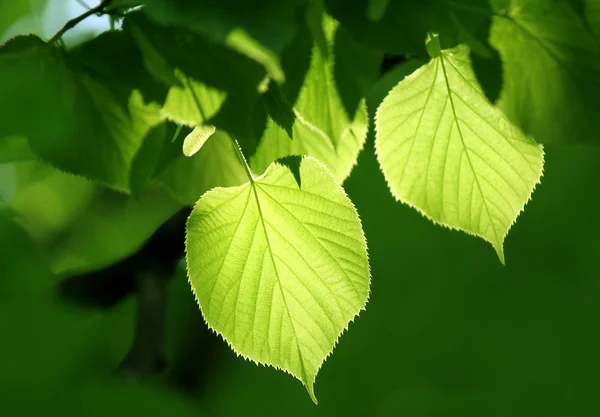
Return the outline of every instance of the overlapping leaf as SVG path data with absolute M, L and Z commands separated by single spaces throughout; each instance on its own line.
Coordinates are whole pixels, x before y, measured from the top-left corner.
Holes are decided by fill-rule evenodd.
M 11 136 L 26 136 L 31 149 L 43 159 L 60 169 L 96 180 L 123 191 L 130 190 L 132 162 L 152 127 L 160 123 L 158 106 L 147 102 L 160 96 L 160 90 L 144 83 L 147 79 L 140 75 L 141 61 L 132 42 L 122 33 L 110 32 L 83 45 L 66 58 L 60 51 L 33 36 L 16 38 L 0 48 L 0 105 L 4 110 L 0 115 L 0 138 Z M 113 68 L 107 71 L 113 65 L 122 71 Z M 110 44 L 110 54 L 106 48 Z
M 187 0 L 143 0 L 146 14 L 156 21 L 161 23 L 189 29 L 208 38 L 212 41 L 222 44 L 247 56 L 264 66 L 271 78 L 281 83 L 286 77 L 281 66 L 281 54 L 293 37 L 297 26 L 296 15 L 307 0 L 291 0 L 283 1 L 257 0 L 250 2 L 243 0 L 223 0 L 216 2 L 198 2 Z
M 151 74 L 169 88 L 169 93 L 161 111 L 163 116 L 169 120 L 192 127 L 202 124 L 209 124 L 233 134 L 239 141 L 247 154 L 253 154 L 266 123 L 266 113 L 257 105 L 259 101 L 259 87 L 266 75 L 264 68 L 250 59 L 224 46 L 211 42 L 205 37 L 184 28 L 157 24 L 139 13 L 132 13 L 125 19 L 124 30 L 134 38 L 144 58 L 144 65 Z
M 438 56 L 399 83 L 387 96 L 377 111 L 376 128 L 376 148 L 381 167 L 392 192 L 399 200 L 418 209 L 435 222 L 477 235 L 490 242 L 504 263 L 503 241 L 509 229 L 529 198 L 541 175 L 543 163 L 543 148 L 523 134 L 507 120 L 505 116 L 488 101 L 478 85 L 471 67 L 467 46 L 461 46 L 455 49 L 440 51 Z
M 262 173 L 270 163 L 279 158 L 291 154 L 304 154 L 314 156 L 326 164 L 339 182 L 343 181 L 349 174 L 365 141 L 368 127 L 367 115 L 364 97 L 379 73 L 380 55 L 364 49 L 351 40 L 346 31 L 330 18 L 326 17 L 323 21 L 324 33 L 327 40 L 326 52 L 317 44 L 313 45 L 310 66 L 295 103 L 285 89 L 285 83 L 280 93 L 279 87 L 271 87 L 265 96 L 274 103 L 270 105 L 273 120 L 270 120 L 256 153 L 250 160 L 252 168 Z
M 211 189 L 218 186 L 224 187 L 242 185 L 247 179 L 243 166 L 235 152 L 231 139 L 225 132 L 217 130 L 202 146 L 193 156 L 189 157 L 181 155 L 175 159 L 159 173 L 158 178 L 182 204 L 193 206 L 202 194 Z M 181 153 L 182 145 L 180 141 L 171 145 Z
M 302 381 L 315 402 L 313 386 L 318 371 L 342 332 L 364 306 L 368 295 L 370 278 L 366 244 L 357 212 L 343 190 L 323 165 L 311 157 L 287 157 L 272 164 L 263 175 L 239 187 L 213 189 L 199 200 L 187 224 L 187 261 L 191 284 L 208 325 L 225 338 L 236 352 L 257 362 L 285 370 Z
M 504 83 L 499 105 L 511 120 L 541 143 L 567 143 L 598 142 L 599 120 L 596 116 L 600 107 L 600 22 L 597 2 L 588 0 L 580 2 L 536 0 L 512 0 L 504 16 L 495 18 L 491 38 L 492 45 L 499 50 L 503 61 Z M 583 6 L 579 11 L 572 6 L 578 2 Z
M 28 161 L 15 164 L 16 190 L 7 203 L 13 215 L 42 250 L 53 271 L 59 273 L 88 272 L 106 267 L 129 256 L 141 247 L 148 238 L 170 217 L 181 208 L 182 204 L 174 200 L 162 186 L 152 186 L 138 200 L 107 189 L 82 178 L 66 174 L 38 161 Z
M 487 54 L 487 35 L 491 21 L 491 11 L 488 2 L 479 0 L 458 0 L 454 1 L 434 0 L 407 1 L 403 0 L 391 0 L 387 2 L 370 0 L 360 0 L 349 2 L 342 0 L 325 0 L 329 12 L 358 40 L 377 50 L 405 55 L 427 56 L 423 47 L 423 41 L 428 31 L 438 32 L 447 47 L 452 47 L 460 42 L 468 44 L 479 53 Z

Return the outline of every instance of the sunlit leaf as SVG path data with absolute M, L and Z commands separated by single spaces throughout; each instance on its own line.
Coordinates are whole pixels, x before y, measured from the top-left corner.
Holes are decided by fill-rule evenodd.
M 269 89 L 265 96 L 276 103 L 269 106 L 278 112 L 271 111 L 273 119 L 269 121 L 256 153 L 250 158 L 251 167 L 260 173 L 264 171 L 270 163 L 279 158 L 291 154 L 303 154 L 313 156 L 326 164 L 340 183 L 349 175 L 365 142 L 368 126 L 367 114 L 364 97 L 374 81 L 379 71 L 380 55 L 364 49 L 351 40 L 348 34 L 331 18 L 326 17 L 322 22 L 328 43 L 328 53 L 324 54 L 318 45 L 313 46 L 310 66 L 294 105 L 284 94 L 280 94 L 277 87 Z M 290 131 L 280 121 L 288 114 L 292 121 Z
M 452 50 L 443 50 L 438 56 L 403 80 L 390 92 L 378 109 L 376 119 L 376 149 L 381 167 L 392 192 L 396 198 L 420 211 L 434 222 L 479 236 L 490 242 L 497 252 L 500 259 L 504 263 L 503 241 L 511 226 L 529 198 L 542 173 L 543 161 L 543 149 L 512 125 L 501 112 L 488 102 L 477 82 L 471 67 L 467 46 L 461 46 Z
M 600 108 L 600 20 L 597 2 L 588 0 L 581 2 L 585 7 L 578 14 L 570 1 L 525 0 L 512 0 L 505 14 L 494 19 L 491 42 L 500 53 L 503 62 L 504 84 L 498 104 L 510 119 L 538 141 L 544 143 L 565 143 L 569 144 L 599 142 L 600 119 L 592 115 Z
M 287 157 L 272 164 L 263 175 L 239 187 L 217 188 L 203 195 L 196 205 L 187 225 L 187 261 L 191 284 L 208 325 L 226 339 L 235 352 L 258 363 L 271 365 L 290 373 L 302 381 L 315 403 L 313 386 L 317 373 L 347 325 L 365 305 L 369 291 L 370 277 L 366 243 L 357 212 L 343 190 L 323 165 L 311 157 Z

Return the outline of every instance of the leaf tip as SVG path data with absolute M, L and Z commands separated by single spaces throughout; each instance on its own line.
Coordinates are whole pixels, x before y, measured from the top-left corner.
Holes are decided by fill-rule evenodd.
M 502 243 L 498 246 L 494 245 L 494 249 L 495 249 L 499 259 L 503 266 L 507 265 L 506 264 L 505 260 L 505 256 L 503 248 L 503 243 Z
M 311 399 L 315 405 L 318 405 L 318 401 L 315 395 L 314 390 L 314 382 L 308 383 L 303 382 Z

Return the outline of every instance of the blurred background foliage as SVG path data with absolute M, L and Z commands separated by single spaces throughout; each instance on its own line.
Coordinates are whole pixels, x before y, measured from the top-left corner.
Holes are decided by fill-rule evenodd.
M 128 198 L 83 179 L 62 173 L 33 159 L 0 163 L 0 413 L 4 415 L 121 416 L 139 415 L 152 416 L 424 416 L 596 416 L 600 414 L 600 337 L 596 328 L 600 310 L 600 216 L 600 149 L 592 146 L 547 146 L 545 176 L 506 241 L 507 267 L 503 267 L 485 242 L 432 225 L 415 211 L 393 201 L 376 161 L 372 133 L 345 187 L 361 216 L 369 245 L 373 280 L 369 308 L 352 324 L 317 377 L 316 390 L 320 403 L 315 407 L 297 381 L 283 373 L 260 367 L 236 357 L 224 342 L 208 331 L 191 293 L 182 264 L 184 208 L 172 195 L 157 186 L 138 199 Z M 168 276 L 163 350 L 147 353 L 149 368 L 159 367 L 163 372 L 128 372 L 128 357 L 136 336 L 136 312 L 142 307 L 132 291 L 147 273 Z M 68 20 L 86 9 L 76 0 L 0 0 L 0 40 L 5 41 L 15 34 L 33 32 L 47 40 Z M 66 41 L 72 45 L 109 27 L 108 18 L 92 17 L 69 33 Z M 394 69 L 372 90 L 367 107 L 372 111 L 407 68 Z M 15 137 L 11 146 L 22 146 Z

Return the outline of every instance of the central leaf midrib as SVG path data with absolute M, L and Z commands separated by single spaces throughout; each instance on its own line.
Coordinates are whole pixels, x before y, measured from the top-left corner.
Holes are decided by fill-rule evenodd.
M 290 310 L 288 306 L 286 297 L 283 290 L 282 284 L 277 267 L 268 235 L 266 226 L 258 195 L 256 187 L 257 187 L 256 182 L 252 181 L 250 184 L 255 197 L 256 202 L 260 219 L 263 229 L 268 250 L 273 266 L 279 287 L 279 290 L 283 300 L 285 309 L 291 324 L 294 337 L 298 350 L 302 375 L 302 379 L 307 382 L 309 382 L 306 372 L 302 351 L 296 331 L 293 319 L 290 314 Z
M 439 59 L 442 66 L 442 71 L 454 119 L 462 146 L 471 170 L 479 191 L 482 197 L 482 203 L 485 209 L 489 221 L 492 222 L 491 227 L 495 239 L 494 246 L 496 245 L 498 238 L 495 226 L 493 224 L 488 205 L 476 172 L 474 168 L 466 145 L 464 139 L 455 107 L 453 97 L 445 67 L 444 61 L 445 57 L 444 53 L 441 53 Z M 459 187 L 460 185 L 460 177 L 459 179 Z

